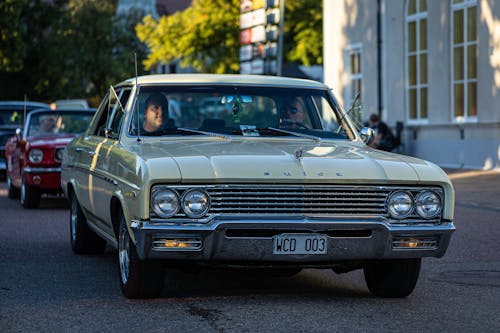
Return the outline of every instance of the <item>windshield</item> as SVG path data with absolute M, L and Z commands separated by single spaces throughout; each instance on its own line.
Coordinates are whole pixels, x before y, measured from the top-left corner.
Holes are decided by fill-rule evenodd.
M 32 114 L 29 120 L 27 136 L 45 136 L 57 134 L 57 135 L 70 134 L 82 134 L 88 127 L 93 113 L 85 112 L 63 112 L 51 111 L 49 112 Z
M 18 127 L 23 124 L 22 123 L 23 114 L 23 110 L 0 110 L 0 126 L 14 127 Z
M 189 87 L 150 86 L 141 87 L 129 127 L 129 135 L 152 136 L 187 135 L 258 136 L 294 136 L 347 139 L 351 132 L 341 126 L 340 109 L 335 105 L 326 90 L 265 87 L 194 86 Z

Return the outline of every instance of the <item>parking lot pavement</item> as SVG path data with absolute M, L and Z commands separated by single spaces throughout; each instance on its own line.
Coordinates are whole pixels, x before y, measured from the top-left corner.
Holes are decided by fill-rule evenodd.
M 500 170 L 491 170 L 487 171 L 479 170 L 447 169 L 445 170 L 450 178 L 455 189 L 456 197 L 456 205 L 474 207 L 478 207 L 490 210 L 494 210 L 500 212 Z

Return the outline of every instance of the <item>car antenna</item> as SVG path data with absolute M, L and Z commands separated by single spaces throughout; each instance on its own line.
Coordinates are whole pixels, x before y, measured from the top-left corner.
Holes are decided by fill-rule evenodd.
M 23 118 L 22 127 L 24 131 L 24 126 L 26 121 L 27 105 L 27 96 L 28 95 L 24 94 L 24 103 L 23 114 Z
M 135 73 L 136 92 L 135 101 L 135 108 L 137 111 L 137 141 L 138 143 L 142 142 L 141 138 L 140 137 L 140 116 L 139 111 L 137 107 L 138 89 L 138 73 L 137 58 L 137 54 L 138 53 L 134 52 Z

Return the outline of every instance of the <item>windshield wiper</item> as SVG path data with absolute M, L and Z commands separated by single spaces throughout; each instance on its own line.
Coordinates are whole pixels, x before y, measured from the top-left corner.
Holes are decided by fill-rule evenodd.
M 316 142 L 320 142 L 322 139 L 320 137 L 312 135 L 310 135 L 298 132 L 281 129 L 272 127 L 268 127 L 264 129 L 270 130 L 281 133 L 283 133 L 299 137 L 310 139 L 315 141 Z
M 218 133 L 204 131 L 190 128 L 186 128 L 178 127 L 177 130 L 179 131 L 183 131 L 192 133 L 201 134 L 209 136 L 222 138 L 225 139 L 231 139 L 231 137 L 230 136 Z

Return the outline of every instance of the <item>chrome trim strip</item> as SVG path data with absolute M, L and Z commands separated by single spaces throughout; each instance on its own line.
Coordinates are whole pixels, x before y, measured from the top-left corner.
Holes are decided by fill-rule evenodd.
M 59 173 L 61 172 L 61 168 L 60 167 L 54 168 L 33 167 L 27 167 L 23 169 L 24 173 Z

